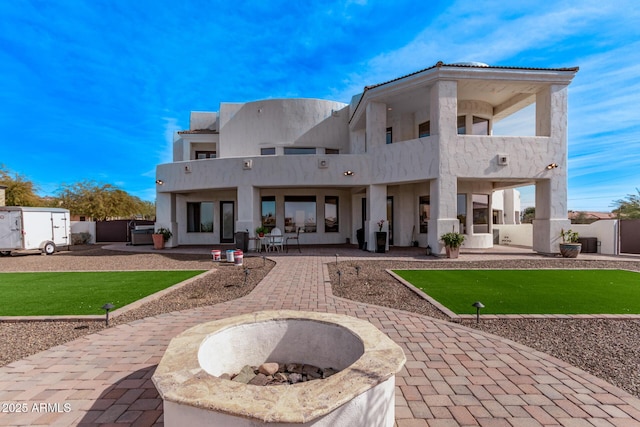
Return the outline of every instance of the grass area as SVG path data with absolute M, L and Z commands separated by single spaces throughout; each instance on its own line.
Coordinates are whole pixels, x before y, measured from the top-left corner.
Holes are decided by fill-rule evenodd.
M 61 315 L 77 315 L 104 314 L 105 312 L 101 307 L 106 303 L 112 303 L 119 308 L 199 274 L 204 271 L 152 271 L 100 272 L 58 272 L 36 273 L 0 273 L 0 316 Z
M 486 307 L 481 310 L 481 314 L 640 314 L 640 273 L 621 270 L 399 270 L 394 272 L 457 314 L 476 314 L 476 309 L 470 305 L 480 300 Z

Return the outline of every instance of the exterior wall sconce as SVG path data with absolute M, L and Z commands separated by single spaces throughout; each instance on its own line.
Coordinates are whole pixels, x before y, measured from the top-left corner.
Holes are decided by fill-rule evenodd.
M 162 185 L 164 184 L 164 181 L 160 179 L 157 179 L 155 182 L 157 183 L 155 184 Z
M 558 167 L 558 164 L 556 163 L 552 163 L 546 166 L 547 171 L 548 170 L 550 170 Z
M 246 170 L 251 170 L 253 165 L 253 160 L 251 159 L 247 159 L 243 160 L 243 169 Z
M 353 176 L 354 174 L 354 172 L 350 170 L 348 170 L 343 173 L 345 177 L 346 176 Z

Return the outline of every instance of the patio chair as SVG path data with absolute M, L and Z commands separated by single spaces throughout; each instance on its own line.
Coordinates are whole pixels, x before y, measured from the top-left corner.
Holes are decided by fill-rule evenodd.
M 274 249 L 278 251 L 283 250 L 283 241 L 284 241 L 282 233 L 280 229 L 276 227 L 272 229 L 270 234 L 268 236 L 268 241 L 267 252 Z
M 288 253 L 290 243 L 288 242 L 290 241 L 294 241 L 297 243 L 297 247 L 300 254 L 302 252 L 301 251 L 299 243 L 299 237 L 301 229 L 301 227 L 298 227 L 295 236 L 294 235 L 290 236 L 287 237 L 285 241 L 286 251 Z

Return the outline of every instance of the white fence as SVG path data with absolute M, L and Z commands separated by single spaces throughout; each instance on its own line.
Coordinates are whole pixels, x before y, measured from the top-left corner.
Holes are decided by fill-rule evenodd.
M 590 238 L 597 238 L 597 253 L 613 255 L 618 254 L 618 220 L 601 220 L 590 224 L 572 224 L 571 229 L 579 233 L 579 237 Z M 495 224 L 493 226 L 494 230 L 499 230 L 499 237 L 498 244 L 503 245 L 511 245 L 531 247 L 533 243 L 533 228 L 531 224 L 509 225 Z
M 85 243 L 91 244 L 95 244 L 96 234 L 96 223 L 92 221 L 72 221 L 71 224 L 72 244 L 77 244 L 73 241 L 75 236 L 81 236 L 85 232 L 87 238 Z

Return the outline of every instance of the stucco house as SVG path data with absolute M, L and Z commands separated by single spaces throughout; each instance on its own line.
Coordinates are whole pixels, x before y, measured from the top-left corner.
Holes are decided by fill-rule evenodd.
M 480 63 L 438 64 L 387 82 L 365 87 L 363 92 L 354 96 L 349 104 L 317 99 L 272 99 L 243 103 L 221 103 L 218 112 L 191 112 L 190 129 L 177 132 L 174 139 L 173 163 L 157 165 L 157 227 L 171 228 L 173 235 L 168 246 L 233 243 L 234 232 L 248 230 L 253 237 L 257 226 L 276 227 L 290 235 L 300 229 L 302 245 L 356 242 L 358 229 L 363 229 L 369 251 L 375 249 L 375 233 L 381 220 L 388 237 L 387 245 L 407 246 L 417 241 L 421 247 L 430 246 L 435 254 L 444 252 L 439 236 L 454 229 L 466 234 L 465 248 L 485 248 L 493 246 L 492 226 L 496 219 L 492 212 L 494 191 L 535 184 L 536 213 L 533 250 L 542 253 L 557 253 L 560 230 L 569 227 L 567 216 L 567 88 L 579 68 L 535 68 L 492 66 Z M 493 135 L 493 124 L 535 103 L 535 135 Z

